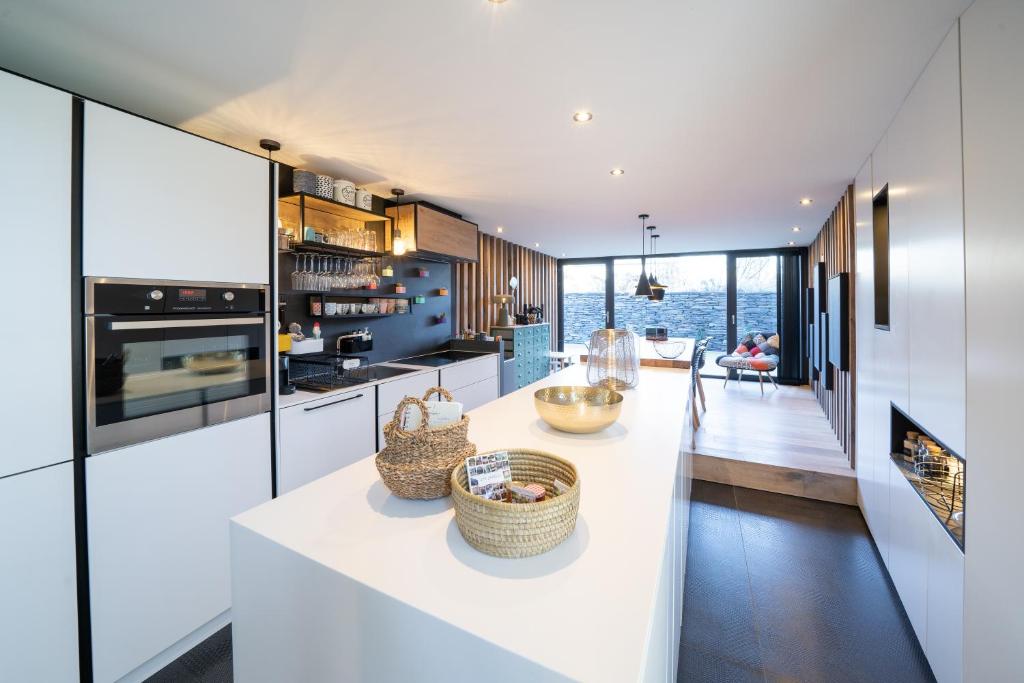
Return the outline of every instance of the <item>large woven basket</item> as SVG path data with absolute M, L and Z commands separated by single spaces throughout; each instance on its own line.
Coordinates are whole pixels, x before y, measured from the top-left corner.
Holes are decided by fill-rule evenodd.
M 448 391 L 438 386 L 427 391 L 422 400 L 412 397 L 404 398 L 397 406 L 392 421 L 385 425 L 386 446 L 376 457 L 375 462 L 379 473 L 386 486 L 398 497 L 414 499 L 433 499 L 451 495 L 451 474 L 456 465 L 462 464 L 466 458 L 476 454 L 476 446 L 467 439 L 469 419 L 464 415 L 458 422 L 433 428 L 427 427 L 427 407 L 425 402 L 435 393 L 449 401 L 453 398 Z M 416 406 L 421 412 L 420 425 L 409 432 L 403 428 L 403 419 L 408 406 Z
M 557 546 L 572 534 L 575 528 L 579 504 L 580 484 L 575 467 L 569 462 L 551 454 L 539 451 L 522 449 L 508 451 L 513 480 L 540 483 L 547 490 L 548 496 L 543 502 L 522 504 L 493 501 L 469 493 L 465 467 L 456 467 L 451 476 L 451 488 L 457 526 L 469 545 L 489 555 L 508 558 L 520 558 L 541 554 Z M 553 483 L 555 477 L 570 487 L 568 491 L 556 497 Z

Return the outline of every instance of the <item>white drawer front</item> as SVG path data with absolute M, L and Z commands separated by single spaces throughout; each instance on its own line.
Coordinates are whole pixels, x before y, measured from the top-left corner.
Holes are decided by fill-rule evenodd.
M 409 377 L 401 377 L 385 383 L 379 384 L 377 388 L 377 414 L 381 415 L 394 412 L 399 402 L 406 396 L 412 396 L 418 398 L 422 398 L 426 391 L 438 385 L 438 374 L 436 370 L 422 374 Z
M 498 382 L 497 377 L 491 377 L 482 381 L 451 391 L 456 402 L 462 402 L 464 411 L 468 411 L 473 409 L 498 398 Z
M 374 453 L 375 449 L 375 402 L 374 386 L 333 395 L 319 400 L 288 407 L 281 411 L 280 424 L 281 449 L 278 458 L 278 494 L 281 495 Z
M 440 370 L 440 379 L 441 385 L 450 391 L 471 385 L 492 377 L 498 377 L 498 358 L 496 354 L 479 359 L 465 362 L 449 367 L 445 367 Z

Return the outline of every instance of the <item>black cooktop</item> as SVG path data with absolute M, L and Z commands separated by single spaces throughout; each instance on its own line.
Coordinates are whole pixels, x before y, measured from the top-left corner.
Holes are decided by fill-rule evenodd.
M 397 360 L 393 362 L 408 365 L 426 366 L 430 367 L 437 366 L 441 366 L 457 362 L 478 358 L 486 354 L 472 352 L 458 351 L 443 351 L 441 352 Z

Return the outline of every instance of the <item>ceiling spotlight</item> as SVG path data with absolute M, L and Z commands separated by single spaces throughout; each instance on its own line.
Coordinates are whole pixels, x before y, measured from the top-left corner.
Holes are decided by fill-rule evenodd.
M 801 228 L 798 226 L 793 226 L 792 228 L 792 232 L 797 233 L 801 231 Z
M 535 248 L 539 248 L 540 244 L 539 243 L 535 243 Z
M 496 4 L 501 4 L 505 2 L 505 0 L 489 0 L 491 3 Z
M 788 244 L 788 246 L 795 246 L 795 242 L 793 241 L 789 241 Z
M 620 176 L 624 174 L 625 173 L 624 169 L 618 168 L 613 168 L 610 172 L 611 175 L 616 176 Z
M 501 225 L 496 228 L 496 232 L 499 233 L 503 233 L 504 229 Z
M 573 114 L 572 120 L 577 123 L 585 123 L 591 121 L 593 118 L 593 114 L 588 111 L 578 111 Z
M 814 201 L 810 198 L 806 198 L 806 197 L 800 199 L 799 204 L 802 206 L 807 206 L 811 205 Z

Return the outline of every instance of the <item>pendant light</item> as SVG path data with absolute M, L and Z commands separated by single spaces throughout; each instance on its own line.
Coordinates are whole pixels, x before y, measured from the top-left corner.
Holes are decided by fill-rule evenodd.
M 641 232 L 642 240 L 641 272 L 635 292 L 634 296 L 641 297 L 641 296 L 648 297 L 653 293 L 645 270 L 646 238 L 644 233 L 646 228 L 646 221 L 650 216 L 647 214 L 639 214 L 638 217 L 642 222 L 642 228 Z
M 399 205 L 401 197 L 405 194 L 404 190 L 400 188 L 393 188 L 391 192 L 395 198 L 395 216 L 392 234 L 392 253 L 398 257 L 406 253 L 406 246 L 399 225 L 400 216 Z
M 652 257 L 652 273 L 649 278 L 649 283 L 652 290 L 652 294 L 648 298 L 653 301 L 661 301 L 664 299 L 666 287 L 658 281 L 656 274 L 654 272 L 657 263 L 656 259 L 658 234 L 653 234 L 654 226 L 649 226 L 648 230 L 652 231 L 651 237 Z

